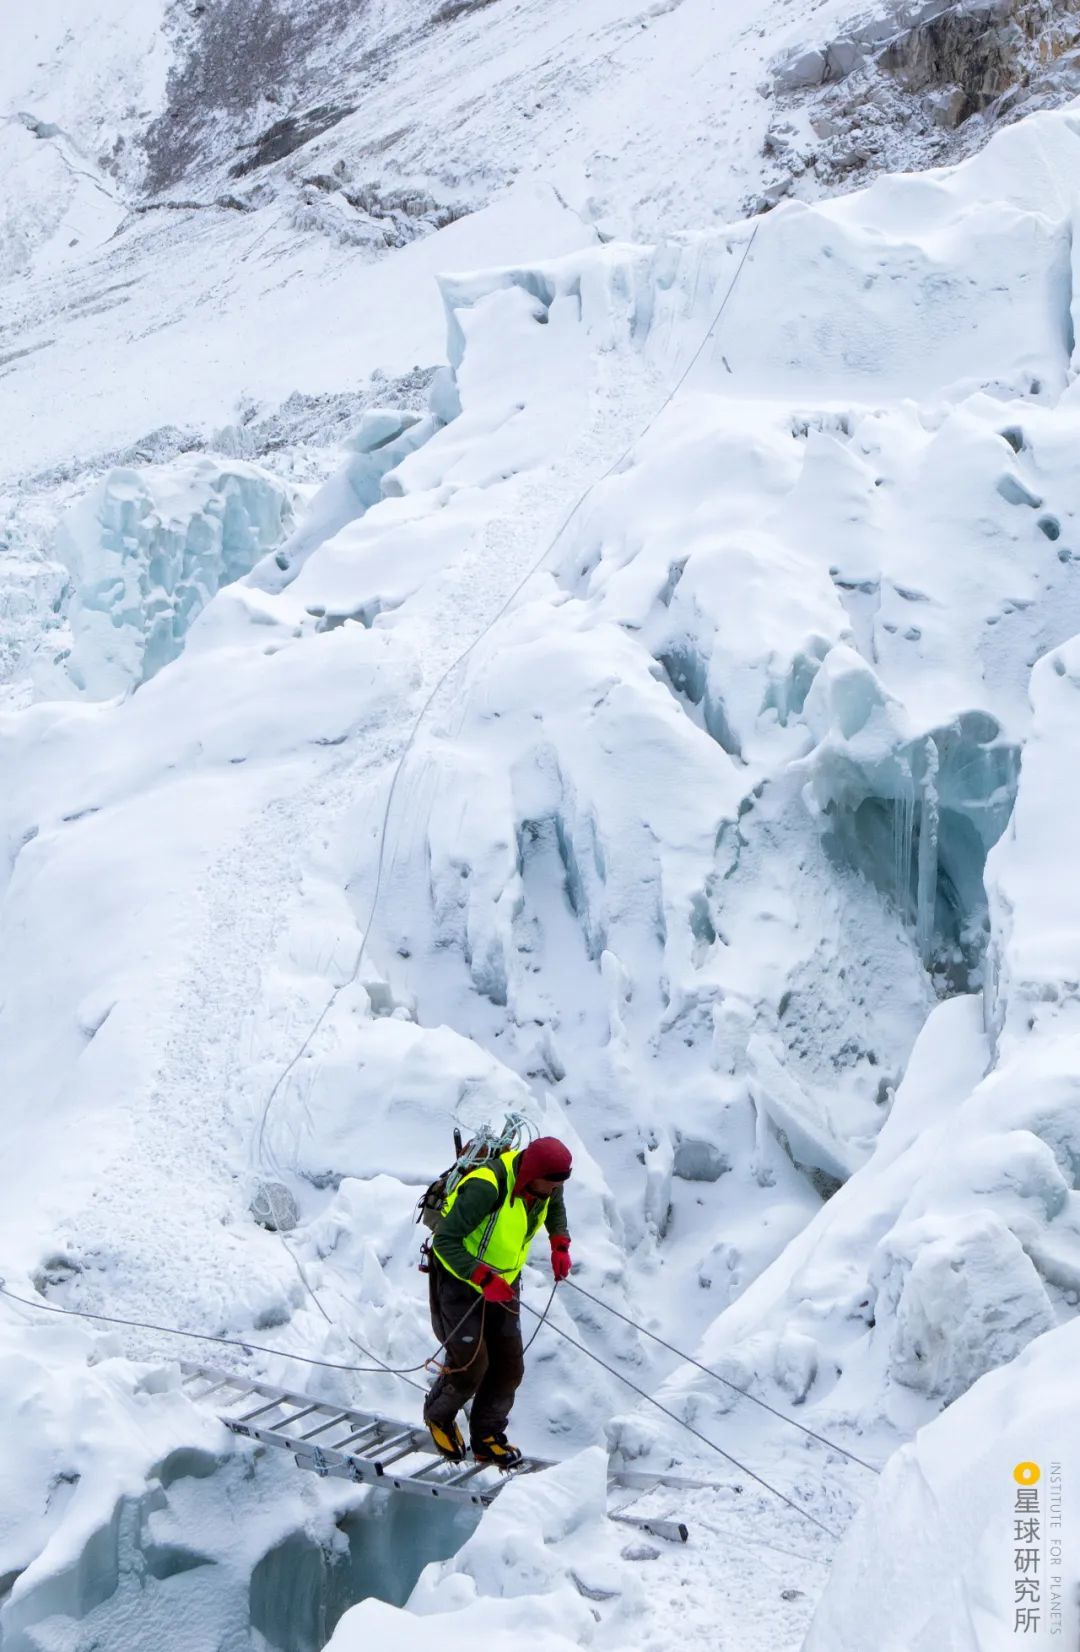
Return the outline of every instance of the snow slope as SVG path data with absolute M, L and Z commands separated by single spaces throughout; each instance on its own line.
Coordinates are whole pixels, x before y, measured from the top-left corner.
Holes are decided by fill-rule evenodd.
M 411 1205 L 446 1157 L 450 1129 L 518 1108 L 574 1145 L 573 1240 L 581 1285 L 875 1466 L 923 1425 L 966 1462 L 968 1416 L 997 1405 L 1023 1346 L 1060 1347 L 1079 1299 L 1068 828 L 1077 632 L 1073 227 L 1079 121 L 1067 112 L 1023 122 L 957 171 L 884 179 L 857 195 L 708 229 L 704 179 L 729 155 L 716 213 L 733 214 L 751 151 L 751 76 L 807 19 L 687 1 L 667 11 L 552 7 L 542 30 L 500 5 L 452 21 L 463 59 L 484 28 L 511 90 L 487 106 L 465 73 L 429 104 L 431 34 L 389 48 L 396 78 L 366 106 L 375 133 L 405 87 L 419 156 L 445 131 L 444 176 L 478 155 L 462 193 L 483 209 L 374 251 L 308 217 L 286 154 L 251 213 L 211 205 L 238 141 L 255 142 L 268 111 L 180 98 L 189 37 L 141 7 L 101 15 L 103 77 L 114 53 L 131 69 L 132 135 L 168 107 L 196 120 L 198 162 L 167 185 L 203 194 L 202 206 L 130 219 L 102 257 L 64 262 L 47 224 L 18 241 L 7 474 L 9 709 L 3 714 L 1 1043 L 12 1175 L 0 1213 L 0 1273 L 24 1297 L 270 1343 L 280 1354 L 244 1362 L 291 1386 L 307 1379 L 288 1354 L 414 1367 L 430 1352 Z M 552 1318 L 739 1461 L 726 1463 L 548 1330 L 537 1343 L 515 1425 L 528 1447 L 571 1460 L 544 1479 L 511 1488 L 443 1572 L 345 1615 L 332 1644 L 416 1642 L 415 1614 L 447 1614 L 446 1636 L 534 1627 L 552 1645 L 797 1647 L 827 1575 L 836 1534 L 867 1495 L 870 1472 L 730 1394 L 566 1289 Z M 302 1605 L 355 1504 L 231 1443 L 176 1394 L 175 1343 L 151 1330 L 106 1339 L 5 1304 L 12 1365 L 5 1434 L 40 1416 L 55 1449 L 18 1453 L 4 1506 L 45 1511 L 2 1534 L 0 1632 L 17 1647 L 138 1646 L 137 1611 L 178 1649 L 321 1646 L 334 1625 Z M 717 1488 L 678 1495 L 698 1547 L 669 1553 L 601 1519 L 603 1441 L 627 1462 L 680 1467 Z M 917 1447 L 901 1452 L 836 1566 L 808 1644 L 857 1619 L 880 1529 L 908 1529 Z M 616 202 L 585 211 L 557 167 L 593 154 L 566 107 L 606 134 L 660 60 L 648 116 L 599 177 Z M 73 144 L 102 152 L 70 40 L 39 49 Z M 993 1548 L 944 1549 L 947 1599 L 1005 1613 Z M 522 179 L 526 111 L 503 114 L 547 52 L 555 78 L 548 149 Z M 320 1372 L 313 1390 L 400 1413 L 419 1397 L 390 1375 Z M 287 1243 L 251 1222 L 250 1198 L 269 1174 L 287 1182 L 301 1219 Z M 631 66 L 570 82 L 583 34 Z M 112 140 L 108 178 L 136 191 L 147 176 Z M 1042 1382 L 1032 1415 L 1062 1415 L 1057 1385 Z M 529 1303 L 548 1295 L 542 1259 L 526 1280 Z M 690 51 L 705 18 L 724 51 Z M 362 119 L 334 125 L 346 161 Z
M 984 1380 L 893 1458 L 883 1476 L 878 1494 L 859 1520 L 839 1559 L 805 1645 L 807 1652 L 844 1652 L 861 1646 L 887 1652 L 937 1646 L 951 1652 L 997 1652 L 1024 1639 L 1031 1645 L 1075 1644 L 1080 1625 L 1075 1566 L 1076 1522 L 1077 1436 L 1067 1384 L 1077 1340 L 1075 1321 L 1039 1339 L 1005 1369 Z M 871 1623 L 852 1606 L 872 1588 L 878 1608 Z M 1038 1531 L 1031 1560 L 1027 1507 L 1036 1514 Z M 1022 1611 L 1036 1611 L 1036 1625 L 1015 1619 L 1018 1601 Z M 1016 1582 L 1034 1584 L 1036 1594 L 1013 1592 Z M 1026 1504 L 1017 1497 L 1022 1485 L 1035 1493 Z M 895 1542 L 900 1521 L 909 1541 Z

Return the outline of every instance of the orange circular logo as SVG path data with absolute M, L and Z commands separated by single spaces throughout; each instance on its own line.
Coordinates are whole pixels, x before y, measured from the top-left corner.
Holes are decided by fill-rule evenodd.
M 1033 1462 L 1027 1461 L 1018 1463 L 1013 1470 L 1014 1480 L 1019 1484 L 1025 1486 L 1033 1486 L 1038 1482 L 1041 1476 L 1041 1471 L 1038 1465 Z

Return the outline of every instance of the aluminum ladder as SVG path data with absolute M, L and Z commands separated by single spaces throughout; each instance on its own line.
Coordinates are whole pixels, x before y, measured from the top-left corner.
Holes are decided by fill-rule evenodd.
M 318 1475 L 336 1477 L 386 1490 L 481 1507 L 488 1506 L 509 1481 L 556 1465 L 547 1460 L 528 1458 L 507 1474 L 488 1464 L 448 1462 L 436 1452 L 425 1427 L 316 1399 L 208 1365 L 181 1362 L 182 1391 L 196 1403 L 210 1405 L 226 1428 L 236 1435 L 292 1452 L 297 1465 Z M 685 1542 L 689 1533 L 682 1521 L 634 1516 L 612 1509 L 608 1517 L 670 1541 Z M 677 1477 L 645 1472 L 619 1472 L 609 1475 L 609 1486 L 645 1492 L 661 1484 L 690 1485 Z

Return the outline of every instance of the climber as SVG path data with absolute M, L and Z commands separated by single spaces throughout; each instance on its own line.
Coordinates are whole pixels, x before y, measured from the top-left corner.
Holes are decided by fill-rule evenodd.
M 555 1137 L 540 1137 L 518 1153 L 511 1150 L 478 1165 L 463 1177 L 445 1202 L 433 1236 L 429 1286 L 432 1324 L 444 1347 L 442 1372 L 427 1396 L 423 1415 L 438 1451 L 451 1461 L 463 1460 L 466 1445 L 454 1418 L 471 1398 L 470 1432 L 473 1457 L 509 1470 L 521 1464 L 523 1454 L 506 1440 L 506 1425 L 524 1369 L 519 1299 L 521 1270 L 542 1221 L 549 1233 L 552 1271 L 558 1283 L 570 1274 L 570 1242 L 563 1193 L 572 1165 L 570 1150 Z

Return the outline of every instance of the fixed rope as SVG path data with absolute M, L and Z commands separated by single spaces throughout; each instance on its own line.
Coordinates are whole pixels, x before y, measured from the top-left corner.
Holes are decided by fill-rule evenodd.
M 708 1367 L 600 1298 L 587 1291 L 571 1278 L 565 1282 L 578 1293 L 716 1381 L 827 1448 L 838 1453 L 871 1472 L 880 1475 L 880 1468 L 866 1461 L 851 1451 L 811 1429 Z
M 549 1296 L 538 1323 L 527 1343 L 523 1347 L 523 1355 L 527 1353 L 548 1320 L 548 1316 L 552 1307 L 559 1281 L 554 1281 Z M 520 1303 L 517 1312 L 520 1317 Z M 531 1310 L 535 1315 L 535 1310 Z
M 401 776 L 431 705 L 450 678 L 501 620 L 528 583 L 543 566 L 570 525 L 596 488 L 622 467 L 660 419 L 688 379 L 717 330 L 754 248 L 761 220 L 756 220 L 725 292 L 696 350 L 643 428 L 601 474 L 588 483 L 559 524 L 553 537 L 483 628 L 443 672 L 421 706 L 394 769 L 381 820 L 374 887 L 356 959 L 348 978 L 332 987 L 329 996 L 298 1048 L 274 1081 L 262 1109 L 254 1142 L 254 1157 L 259 1167 L 269 1162 L 279 1178 L 284 1173 L 266 1137 L 274 1101 L 312 1043 L 342 993 L 357 981 L 379 906 L 384 881 L 390 818 Z M 328 1323 L 332 1323 L 277 1223 L 271 1203 L 271 1221 L 293 1259 L 305 1289 Z
M 279 1233 L 282 1243 L 294 1266 L 305 1291 L 331 1330 L 337 1329 L 335 1323 L 325 1308 L 308 1279 L 300 1259 L 287 1241 L 284 1234 Z M 366 1358 L 375 1361 L 386 1374 L 394 1375 L 401 1381 L 421 1393 L 427 1393 L 424 1385 L 413 1380 L 413 1376 L 404 1370 L 397 1370 L 388 1366 L 379 1356 L 362 1345 L 351 1332 L 346 1332 L 347 1340 Z
M 24 1307 L 40 1311 L 238 1348 L 247 1355 L 257 1352 L 314 1366 L 355 1374 L 385 1374 L 406 1378 L 418 1372 L 434 1370 L 439 1374 L 452 1374 L 467 1367 L 443 1367 L 436 1358 L 440 1350 L 447 1349 L 479 1305 L 482 1309 L 481 1334 L 474 1359 L 482 1346 L 483 1321 L 486 1304 L 480 1294 L 432 1355 L 417 1365 L 395 1369 L 363 1347 L 349 1334 L 349 1339 L 366 1357 L 378 1362 L 371 1366 L 350 1365 L 259 1344 L 248 1339 L 232 1338 L 82 1309 L 74 1309 L 25 1297 L 11 1290 L 0 1277 L 0 1294 Z M 554 1284 L 542 1313 L 530 1309 L 539 1322 L 522 1351 L 527 1352 L 548 1319 L 556 1288 Z M 331 1328 L 337 1328 L 309 1285 L 308 1289 Z M 299 1260 L 286 1244 L 287 1250 L 301 1272 Z M 422 1393 L 422 1385 L 413 1383 Z
M 55 1304 L 29 1299 L 11 1290 L 4 1280 L 0 1279 L 0 1294 L 25 1307 L 33 1310 L 196 1340 L 237 1348 L 246 1354 L 257 1352 L 318 1367 L 354 1374 L 385 1374 L 404 1376 L 430 1369 L 439 1351 L 455 1337 L 475 1310 L 476 1304 L 472 1304 L 445 1341 L 440 1343 L 432 1356 L 411 1367 L 393 1368 L 381 1362 L 373 1366 L 352 1365 L 262 1345 L 247 1339 L 230 1338 L 210 1333 L 200 1333 L 166 1325 L 81 1309 L 68 1308 Z
M 12 1290 L 0 1278 L 0 1294 L 20 1305 L 31 1310 L 237 1348 L 247 1355 L 258 1352 L 315 1367 L 353 1374 L 388 1374 L 404 1376 L 431 1369 L 435 1355 L 411 1367 L 393 1368 L 380 1362 L 377 1366 L 359 1366 L 273 1348 L 248 1340 L 191 1331 L 163 1324 L 32 1300 Z M 537 1326 L 525 1347 L 526 1352 L 546 1324 L 571 1345 L 724 1459 L 740 1472 L 835 1540 L 839 1535 L 814 1515 L 682 1418 L 554 1323 L 549 1316 L 557 1288 L 555 1282 L 542 1313 L 523 1301 L 518 1304 L 537 1320 Z M 446 1348 L 476 1309 L 474 1302 L 438 1348 Z
M 834 1531 L 815 1515 L 739 1460 L 672 1410 L 575 1339 L 553 1321 L 547 1320 L 550 1327 L 572 1346 L 589 1358 L 675 1423 L 718 1454 L 739 1471 L 802 1517 L 816 1526 L 834 1540 L 838 1540 L 840 1534 Z M 529 1304 L 523 1302 L 522 1306 L 536 1317 L 541 1317 Z
M 760 220 L 753 227 L 729 285 L 695 352 L 651 417 L 613 462 L 580 493 L 545 547 L 482 629 L 445 669 L 422 704 L 394 769 L 380 825 L 375 883 L 355 962 L 348 977 L 334 986 L 314 1022 L 268 1092 L 255 1137 L 256 1160 L 265 1163 L 268 1124 L 275 1099 L 310 1046 L 341 993 L 358 978 L 378 910 L 384 882 L 390 817 L 402 773 L 430 708 L 445 685 L 505 615 L 525 587 L 540 570 L 593 492 L 625 464 L 678 394 L 714 336 L 749 259 L 760 228 Z M 267 1347 L 252 1341 L 195 1332 L 134 1319 L 32 1301 L 12 1291 L 0 1279 L 0 1293 L 29 1309 L 207 1342 L 353 1374 L 388 1374 L 404 1378 L 431 1368 L 435 1355 L 411 1367 L 393 1368 L 349 1338 L 376 1365 L 353 1365 Z M 549 1319 L 555 1285 L 542 1314 L 523 1301 L 520 1305 L 539 1321 L 526 1350 L 547 1322 L 562 1338 L 791 1509 L 834 1539 L 837 1535 L 818 1518 L 684 1420 Z M 837 1447 L 701 1365 L 702 1371 L 831 1448 L 872 1469 L 844 1448 Z M 334 1325 L 307 1278 L 297 1255 L 285 1243 L 303 1284 L 328 1324 Z M 607 1309 L 693 1365 L 700 1364 L 611 1308 Z M 474 1303 L 439 1348 L 444 1348 L 476 1308 Z M 603 1307 L 609 1306 L 577 1286 L 573 1287 Z

